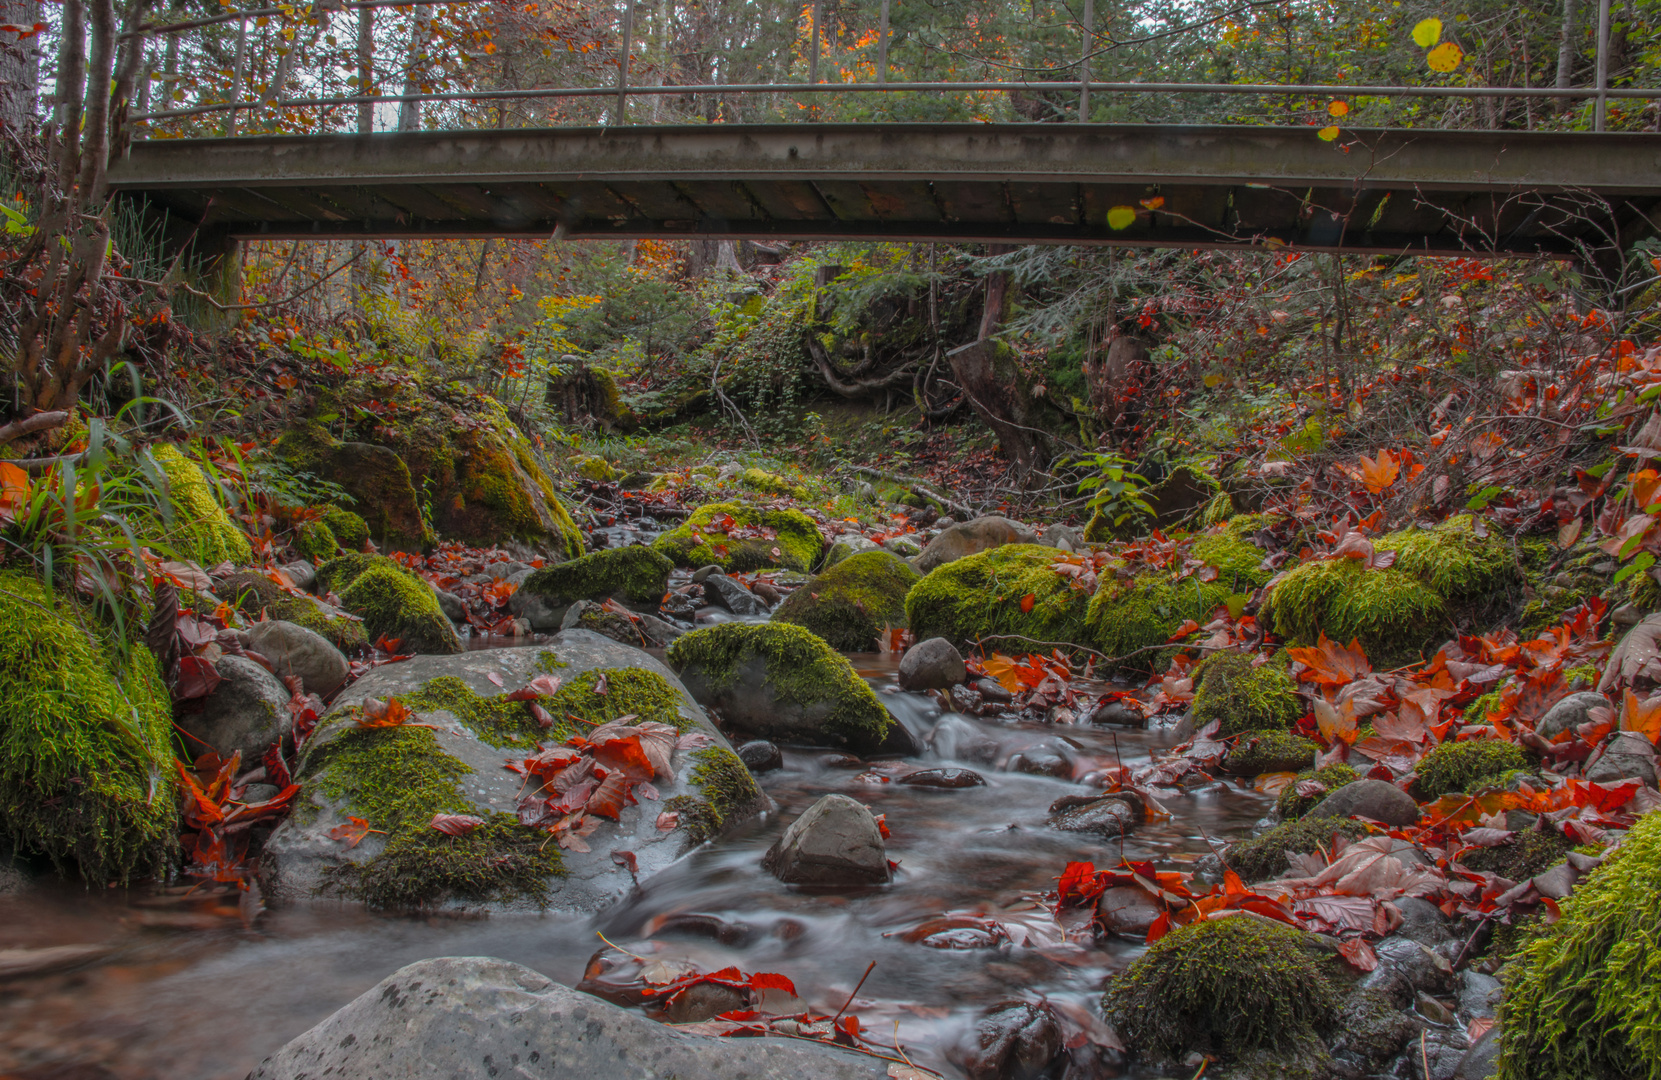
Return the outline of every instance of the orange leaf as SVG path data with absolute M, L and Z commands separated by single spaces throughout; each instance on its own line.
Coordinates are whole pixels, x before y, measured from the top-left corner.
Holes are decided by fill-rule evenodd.
M 613 771 L 605 779 L 590 795 L 584 807 L 585 811 L 618 820 L 620 813 L 628 798 L 629 781 L 622 771 Z
M 1028 593 L 1020 600 L 1020 608 L 1023 614 L 1030 613 L 1035 605 L 1036 601 L 1036 595 L 1032 593 Z
M 1631 492 L 1635 504 L 1640 507 L 1647 507 L 1655 503 L 1661 496 L 1661 474 L 1653 469 L 1645 469 L 1631 475 Z
M 1636 732 L 1644 735 L 1653 745 L 1661 740 L 1661 696 L 1653 697 L 1646 701 L 1640 701 L 1637 696 L 1631 689 L 1626 689 L 1619 724 L 1620 730 Z
M 1393 485 L 1399 475 L 1400 467 L 1398 459 L 1387 450 L 1381 450 L 1374 460 L 1363 455 L 1360 459 L 1361 478 L 1368 491 L 1374 494 L 1379 494 Z
M 1330 742 L 1342 741 L 1347 744 L 1354 744 L 1358 731 L 1353 699 L 1347 699 L 1336 705 L 1329 702 L 1323 697 L 1315 697 L 1313 704 L 1313 711 L 1321 734 Z
M 330 830 L 329 834 L 330 838 L 345 844 L 348 849 L 354 847 L 360 842 L 371 832 L 375 832 L 364 819 L 349 816 L 347 823 Z
M 1286 651 L 1295 660 L 1305 665 L 1309 669 L 1299 675 L 1303 680 L 1317 682 L 1325 686 L 1337 686 L 1349 683 L 1370 673 L 1372 669 L 1357 639 L 1353 639 L 1347 648 L 1338 645 L 1321 632 L 1316 647 L 1291 648 Z

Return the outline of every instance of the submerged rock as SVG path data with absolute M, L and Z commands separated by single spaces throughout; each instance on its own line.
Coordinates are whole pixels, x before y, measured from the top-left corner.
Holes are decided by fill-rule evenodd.
M 986 785 L 985 778 L 972 770 L 960 768 L 935 768 L 919 770 L 897 778 L 896 783 L 908 786 L 948 790 L 957 790 Z
M 962 1049 L 962 1067 L 969 1080 L 1034 1080 L 1045 1073 L 1063 1050 L 1063 1035 L 1054 1014 L 1044 1005 L 1023 1001 L 1009 1001 L 992 1005 L 978 1021 L 968 1043 Z
M 1066 796 L 1051 805 L 1048 819 L 1051 826 L 1062 831 L 1094 833 L 1109 838 L 1116 838 L 1126 834 L 1144 818 L 1144 810 L 1129 799 L 1113 795 L 1099 797 L 1093 796 Z
M 1007 545 L 1031 545 L 1037 543 L 1037 534 L 1027 526 L 1003 516 L 989 515 L 949 526 L 933 539 L 913 561 L 918 573 L 926 575 L 938 567 L 962 558 Z M 1053 559 L 1053 547 L 1049 553 Z
M 247 767 L 252 767 L 269 748 L 279 742 L 293 725 L 288 705 L 291 695 L 281 681 L 255 661 L 239 656 L 225 655 L 213 665 L 222 680 L 212 694 L 200 701 L 200 711 L 183 712 L 178 721 L 180 728 L 191 737 L 187 742 L 197 753 L 209 747 L 224 759 L 239 751 Z
M 762 867 L 787 884 L 842 887 L 888 883 L 890 875 L 885 845 L 874 817 L 866 807 L 843 795 L 825 795 L 793 822 L 763 857 Z

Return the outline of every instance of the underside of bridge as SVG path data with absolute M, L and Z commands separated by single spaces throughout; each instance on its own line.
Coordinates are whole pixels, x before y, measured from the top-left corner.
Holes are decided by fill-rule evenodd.
M 1621 249 L 1650 234 L 1661 208 L 1661 134 L 1355 130 L 1327 143 L 1311 128 L 1066 125 L 802 125 L 573 128 L 139 141 L 110 171 L 114 188 L 167 219 L 169 235 L 211 247 L 226 240 L 481 237 L 841 239 L 1137 245 L 1191 248 L 1263 245 L 1364 253 L 1573 254 Z

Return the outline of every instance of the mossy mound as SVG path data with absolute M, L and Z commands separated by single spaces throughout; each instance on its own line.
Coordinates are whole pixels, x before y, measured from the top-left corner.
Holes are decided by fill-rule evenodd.
M 650 548 L 635 546 L 597 550 L 574 560 L 546 567 L 531 574 L 520 584 L 519 589 L 554 606 L 566 606 L 577 601 L 617 597 L 636 603 L 656 601 L 664 595 L 673 565 L 665 556 Z
M 1322 632 L 1332 640 L 1347 643 L 1357 638 L 1376 668 L 1386 668 L 1415 659 L 1426 645 L 1447 634 L 1443 596 L 1414 576 L 1396 569 L 1368 569 L 1358 560 L 1345 558 L 1310 562 L 1291 570 L 1271 592 L 1267 607 L 1276 633 L 1294 643 L 1313 644 Z
M 314 561 L 321 561 L 334 557 L 339 548 L 337 538 L 327 524 L 321 520 L 304 521 L 296 530 L 292 546 L 299 555 Z
M 905 597 L 921 578 L 907 563 L 885 551 L 868 551 L 846 558 L 791 594 L 774 614 L 773 621 L 801 625 L 840 651 L 859 652 L 872 650 L 883 627 L 907 627 Z
M 1104 1012 L 1132 1050 L 1153 1061 L 1181 1060 L 1190 1050 L 1233 1058 L 1258 1049 L 1290 1050 L 1299 1043 L 1310 1043 L 1337 1020 L 1338 994 L 1327 960 L 1319 959 L 1302 931 L 1243 915 L 1196 922 L 1169 932 L 1110 984 L 1103 1000 Z
M 1517 745 L 1501 739 L 1475 739 L 1466 741 L 1446 742 L 1427 753 L 1417 766 L 1418 786 L 1426 796 L 1433 799 L 1454 791 L 1469 792 L 1474 782 L 1513 770 L 1528 769 L 1532 764 L 1527 754 Z
M 340 593 L 366 571 L 376 568 L 387 568 L 400 569 L 399 563 L 385 556 L 371 553 L 351 552 L 334 558 L 317 567 L 317 588 L 320 593 Z
M 918 641 L 941 636 L 962 647 L 985 640 L 1003 651 L 1032 651 L 1049 642 L 1086 643 L 1085 616 L 1091 602 L 1087 593 L 1073 587 L 1073 579 L 1052 570 L 1058 554 L 1053 548 L 1029 544 L 1009 544 L 961 558 L 937 567 L 910 589 L 905 602 L 907 620 Z M 999 635 L 1018 635 L 1006 641 L 989 641 Z M 1027 596 L 1034 598 L 1027 611 Z
M 688 633 L 674 641 L 666 655 L 667 661 L 701 703 L 714 704 L 730 722 L 759 734 L 768 733 L 833 741 L 858 749 L 873 750 L 885 740 L 893 722 L 875 694 L 841 654 L 806 629 L 789 624 L 728 622 Z
M 763 510 L 731 502 L 705 505 L 694 512 L 682 525 L 658 537 L 651 547 L 680 566 L 694 568 L 715 564 L 732 573 L 775 567 L 808 571 L 818 562 L 825 544 L 813 520 L 796 510 Z
M 57 868 L 98 886 L 163 872 L 176 843 L 178 803 L 175 789 L 171 703 L 156 662 L 144 647 L 134 645 L 124 658 L 101 636 L 104 632 L 26 573 L 0 572 L 0 806 L 0 836 L 23 851 L 44 854 Z
M 752 467 L 744 470 L 738 474 L 738 481 L 749 489 L 762 493 L 804 500 L 809 497 L 806 488 L 774 473 Z
M 1293 772 L 1311 766 L 1319 747 L 1311 741 L 1295 735 L 1285 729 L 1242 732 L 1224 758 L 1223 768 L 1236 775 L 1253 776 L 1268 772 Z
M 1351 841 L 1372 834 L 1372 829 L 1364 823 L 1353 819 L 1330 817 L 1313 818 L 1303 817 L 1285 822 L 1256 837 L 1230 846 L 1225 853 L 1225 862 L 1247 881 L 1252 882 L 1268 880 L 1288 872 L 1290 868 L 1285 853 L 1310 854 L 1321 848 L 1330 852 L 1334 833 Z
M 561 742 L 594 726 L 631 717 L 630 723 L 652 721 L 667 724 L 685 732 L 694 725 L 680 715 L 681 694 L 658 673 L 635 667 L 585 671 L 562 683 L 555 695 L 542 697 L 540 703 L 553 719 L 553 725 L 545 731 L 520 702 L 501 696 L 479 696 L 461 679 L 450 675 L 432 679 L 401 700 L 417 711 L 446 710 L 456 717 L 480 740 L 498 748 L 521 747 L 536 741 L 547 743 Z M 586 723 L 581 727 L 573 717 Z
M 370 535 L 369 527 L 364 518 L 356 513 L 331 505 L 324 512 L 322 521 L 330 530 L 338 544 L 347 551 L 360 551 Z
M 395 550 L 420 550 L 433 544 L 436 538 L 421 512 L 421 500 L 407 464 L 389 447 L 361 442 L 339 441 L 319 422 L 299 422 L 288 428 L 276 444 L 277 455 L 293 468 L 311 473 L 340 485 L 363 512 L 366 525 L 380 545 Z
M 216 485 L 197 464 L 172 445 L 162 444 L 153 448 L 153 455 L 166 475 L 170 496 L 179 515 L 180 550 L 204 566 L 211 567 L 227 561 L 240 565 L 251 561 L 252 551 L 248 538 L 231 520 L 218 498 Z
M 1289 729 L 1304 714 L 1304 706 L 1287 668 L 1275 659 L 1255 667 L 1252 654 L 1220 651 L 1203 661 L 1195 671 L 1195 692 L 1193 704 L 1193 722 L 1196 728 L 1204 728 L 1214 720 L 1219 721 L 1218 735 L 1225 736 L 1254 730 Z
M 1544 831 L 1529 829 L 1517 834 L 1511 842 L 1492 847 L 1482 848 L 1462 854 L 1458 860 L 1468 869 L 1494 873 L 1511 881 L 1522 882 L 1563 862 L 1575 845 L 1556 830 Z
M 270 619 L 288 621 L 317 633 L 350 656 L 368 647 L 369 641 L 360 620 L 331 615 L 310 598 L 289 593 L 261 574 L 246 572 L 229 576 L 217 585 L 218 596 L 250 616 L 258 616 L 262 613 Z
M 1505 1035 L 1497 1072 L 1498 1080 L 1579 1080 L 1590 1077 L 1661 1077 L 1661 981 L 1656 978 L 1656 957 L 1661 955 L 1661 812 L 1643 816 L 1604 865 L 1582 880 L 1561 904 L 1561 918 L 1525 945 L 1507 973 L 1499 1020 Z
M 1202 536 L 1195 540 L 1191 549 L 1192 556 L 1219 570 L 1218 583 L 1229 586 L 1232 592 L 1246 593 L 1266 583 L 1274 573 L 1261 567 L 1268 553 L 1251 540 L 1251 536 L 1273 520 L 1269 515 L 1238 515 L 1228 520 L 1221 531 Z
M 580 477 L 599 483 L 608 483 L 618 479 L 619 474 L 609 461 L 596 455 L 580 456 L 572 461 L 572 465 Z
M 1171 651 L 1160 649 L 1188 619 L 1202 625 L 1210 621 L 1217 608 L 1226 603 L 1232 589 L 1218 581 L 1202 582 L 1196 575 L 1174 582 L 1163 574 L 1151 574 L 1125 581 L 1105 580 L 1087 606 L 1085 633 L 1095 647 L 1117 660 L 1115 667 L 1138 671 L 1159 671 L 1168 666 Z
M 1509 544 L 1492 530 L 1478 537 L 1471 514 L 1452 517 L 1430 529 L 1415 528 L 1394 532 L 1381 537 L 1374 545 L 1376 551 L 1397 553 L 1394 569 L 1414 576 L 1449 600 L 1466 600 L 1492 592 L 1518 579 L 1517 560 Z
M 373 641 L 384 637 L 399 641 L 399 651 L 426 654 L 449 654 L 462 652 L 463 648 L 454 628 L 444 614 L 433 591 L 424 581 L 394 566 L 376 566 L 359 575 L 340 593 L 342 602 L 348 609 L 362 617 L 365 632 Z
M 1294 781 L 1285 788 L 1277 798 L 1276 808 L 1283 819 L 1289 821 L 1302 817 L 1329 794 L 1341 787 L 1360 778 L 1360 774 L 1348 764 L 1338 763 L 1318 769 L 1305 769 L 1299 772 Z M 1297 795 L 1296 787 L 1298 782 L 1314 779 L 1327 787 L 1327 793 L 1310 796 Z

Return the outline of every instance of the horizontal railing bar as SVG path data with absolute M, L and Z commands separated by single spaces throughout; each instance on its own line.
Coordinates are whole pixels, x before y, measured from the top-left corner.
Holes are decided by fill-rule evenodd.
M 298 12 L 308 10 L 316 14 L 330 14 L 338 11 L 383 8 L 414 7 L 431 0 L 344 0 L 331 6 L 318 5 L 308 9 L 297 9 L 293 7 L 269 7 L 231 11 L 190 21 L 170 24 L 147 24 L 120 34 L 122 38 L 169 34 L 237 21 L 282 15 L 294 15 Z
M 1625 99 L 1661 99 L 1661 88 L 1611 88 L 1600 92 L 1597 88 L 1417 87 L 1349 85 L 1144 83 L 1089 82 L 1090 92 L 1129 93 L 1323 96 L 1369 97 L 1590 99 L 1602 96 Z M 706 94 L 783 94 L 848 93 L 1077 91 L 1084 85 L 1081 81 L 1049 81 L 1041 82 L 976 82 L 717 84 L 627 87 L 627 96 L 676 96 Z M 614 86 L 427 93 L 394 95 L 361 95 L 327 98 L 229 102 L 141 114 L 131 118 L 138 122 L 186 117 L 224 111 L 270 108 L 322 108 L 364 104 L 416 102 L 466 102 L 552 98 L 615 97 L 619 90 Z

